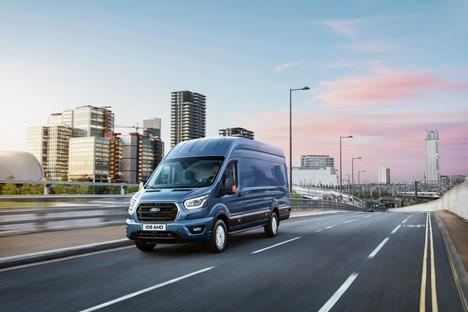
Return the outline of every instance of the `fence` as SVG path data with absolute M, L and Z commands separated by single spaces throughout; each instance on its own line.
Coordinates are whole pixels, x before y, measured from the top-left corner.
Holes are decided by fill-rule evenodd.
M 44 207 L 13 208 L 13 207 L 0 209 L 0 236 L 14 235 L 24 233 L 91 227 L 124 224 L 127 214 L 129 196 L 114 197 L 92 196 L 88 196 L 86 201 L 81 197 L 82 202 L 76 202 L 68 201 L 70 197 L 60 197 L 55 199 L 67 199 L 66 203 L 61 202 L 55 203 L 55 206 Z M 363 208 L 341 203 L 318 200 L 291 200 L 291 208 L 294 210 L 308 210 L 312 209 L 331 210 L 350 210 L 357 211 Z M 49 196 L 49 201 L 41 203 L 44 205 L 51 200 Z

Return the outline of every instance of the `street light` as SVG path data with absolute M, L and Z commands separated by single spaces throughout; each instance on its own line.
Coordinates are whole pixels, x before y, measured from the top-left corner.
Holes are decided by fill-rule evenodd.
M 361 157 L 353 157 L 352 160 L 352 180 L 351 185 L 352 189 L 352 193 L 354 196 L 354 160 L 359 160 L 363 158 Z
M 352 136 L 340 136 L 340 169 L 340 200 L 342 201 L 342 168 L 342 139 L 346 139 L 354 137 Z
M 290 93 L 289 114 L 290 119 L 289 122 L 290 137 L 289 156 L 289 191 L 291 195 L 292 193 L 292 92 L 296 91 L 307 90 L 311 89 L 307 86 L 306 86 L 302 88 L 293 89 L 289 88 Z

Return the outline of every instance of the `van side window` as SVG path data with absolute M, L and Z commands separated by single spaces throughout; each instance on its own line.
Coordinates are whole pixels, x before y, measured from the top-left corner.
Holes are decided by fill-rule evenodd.
M 245 158 L 241 160 L 240 170 L 240 174 L 243 186 L 248 187 L 271 186 L 284 186 L 287 184 L 286 179 L 286 173 L 283 164 L 263 160 L 259 159 Z
M 222 177 L 221 184 L 221 186 L 224 190 L 225 183 L 227 179 L 230 179 L 232 181 L 232 185 L 236 187 L 234 188 L 237 189 L 238 185 L 238 178 L 237 165 L 237 161 L 231 161 L 226 168 Z

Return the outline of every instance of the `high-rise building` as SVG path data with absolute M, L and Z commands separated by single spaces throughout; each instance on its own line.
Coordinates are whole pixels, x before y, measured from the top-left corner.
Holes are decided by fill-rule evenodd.
M 146 135 L 156 138 L 161 138 L 161 119 L 159 118 L 152 118 L 154 119 L 149 119 L 143 120 L 143 133 Z
M 160 140 L 147 135 L 142 135 L 138 133 L 131 133 L 127 135 L 120 136 L 121 144 L 121 154 L 120 163 L 121 181 L 129 183 L 137 183 L 146 181 L 162 159 L 164 151 L 164 143 Z
M 43 166 L 44 171 L 44 175 L 47 180 L 67 180 L 68 176 L 69 143 L 72 134 L 72 130 L 70 127 L 62 126 L 53 126 L 48 128 L 47 151 L 47 162 L 46 166 Z
M 205 137 L 206 127 L 206 97 L 203 95 L 198 93 L 187 91 L 179 91 L 175 92 L 172 92 L 171 99 L 171 145 L 172 147 L 183 141 Z
M 27 135 L 27 150 L 35 156 L 43 168 L 44 178 L 48 180 L 67 180 L 69 144 L 69 140 L 72 134 L 72 129 L 65 126 L 51 126 L 49 127 L 34 127 L 28 128 Z
M 44 127 L 29 127 L 27 130 L 27 151 L 35 156 L 35 157 L 43 168 L 44 169 L 47 164 L 47 149 L 48 131 L 48 127 Z
M 329 156 L 330 155 L 301 155 L 301 167 L 305 168 L 318 169 L 326 168 L 330 168 L 332 173 L 335 173 L 334 162 L 334 158 Z
M 73 120 L 74 110 L 70 109 L 64 111 L 60 113 L 53 113 L 49 115 L 48 120 L 48 125 L 49 127 L 56 126 L 66 126 L 72 128 L 73 128 Z
M 106 106 L 102 107 L 86 106 L 81 106 L 74 109 L 73 118 L 73 128 L 80 130 L 82 130 L 85 136 L 92 136 L 103 137 L 106 133 L 114 131 L 114 113 L 109 109 L 111 108 Z
M 72 180 L 102 182 L 108 182 L 109 172 L 109 150 L 110 140 L 109 138 L 95 137 L 78 137 L 76 138 L 71 138 L 69 145 L 69 158 L 68 179 Z
M 219 135 L 222 136 L 242 137 L 254 140 L 254 132 L 250 130 L 244 129 L 246 128 L 234 127 L 236 128 L 231 128 L 219 129 Z
M 115 183 L 122 182 L 121 177 L 120 164 L 121 166 L 121 155 L 122 151 L 121 146 L 121 141 L 118 133 L 108 133 L 104 136 L 109 139 L 109 169 L 108 182 Z
M 384 167 L 379 167 L 378 172 L 378 184 L 390 184 L 390 168 Z
M 439 134 L 438 130 L 425 130 L 425 156 L 426 160 L 425 167 L 425 180 L 427 183 L 431 183 L 435 184 L 439 183 L 440 179 L 440 169 L 439 138 Z

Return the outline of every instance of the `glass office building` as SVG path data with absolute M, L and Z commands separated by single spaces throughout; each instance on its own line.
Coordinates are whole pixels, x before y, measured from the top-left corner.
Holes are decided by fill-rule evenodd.
M 35 156 L 35 157 L 43 168 L 46 166 L 47 160 L 47 147 L 48 131 L 48 127 L 29 127 L 27 130 L 27 151 Z
M 68 180 L 72 180 L 101 182 L 108 182 L 109 168 L 109 150 L 110 138 L 92 137 L 70 138 L 69 155 Z

